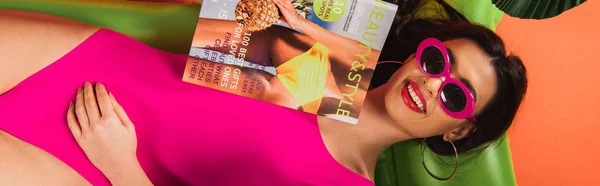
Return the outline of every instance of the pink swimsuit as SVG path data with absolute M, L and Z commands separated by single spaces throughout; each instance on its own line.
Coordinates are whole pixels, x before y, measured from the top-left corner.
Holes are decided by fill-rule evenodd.
M 66 112 L 69 102 L 74 100 L 77 87 L 82 86 L 85 81 L 104 83 L 122 105 L 136 126 L 138 141 L 138 157 L 144 170 L 155 185 L 258 185 L 262 186 L 307 185 L 373 185 L 373 183 L 339 164 L 328 152 L 321 138 L 315 116 L 301 112 L 183 82 L 182 77 L 187 56 L 170 54 L 154 49 L 118 33 L 103 28 L 62 58 L 22 82 L 8 92 L 0 96 L 0 129 L 5 131 L 52 154 L 75 170 L 95 186 L 111 185 L 100 171 L 91 164 L 70 133 L 66 121 Z

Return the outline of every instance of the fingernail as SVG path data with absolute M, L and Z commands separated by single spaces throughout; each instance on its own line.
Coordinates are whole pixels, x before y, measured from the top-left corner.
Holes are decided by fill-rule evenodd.
M 81 86 L 80 88 L 79 86 L 77 90 L 78 92 L 79 94 L 82 90 Z
M 87 80 L 84 85 L 86 86 L 90 86 L 91 85 Z
M 75 104 L 72 102 L 71 102 L 70 103 L 69 107 L 71 107 Z

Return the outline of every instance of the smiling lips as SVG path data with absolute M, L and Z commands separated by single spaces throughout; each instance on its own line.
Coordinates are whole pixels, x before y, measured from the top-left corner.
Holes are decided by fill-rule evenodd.
M 423 95 L 418 86 L 416 82 L 409 80 L 403 87 L 401 91 L 401 95 L 405 104 L 409 109 L 414 111 L 418 113 L 424 114 L 426 111 L 426 103 Z

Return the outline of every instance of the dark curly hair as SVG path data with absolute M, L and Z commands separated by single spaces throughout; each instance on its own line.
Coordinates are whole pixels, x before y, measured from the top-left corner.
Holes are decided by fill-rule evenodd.
M 464 16 L 442 0 L 392 0 L 391 2 L 400 6 L 391 30 L 388 36 L 380 57 L 380 61 L 390 60 L 403 61 L 416 51 L 418 44 L 427 37 L 434 37 L 444 41 L 461 38 L 469 39 L 477 43 L 491 58 L 490 62 L 494 67 L 497 80 L 497 91 L 482 112 L 475 116 L 477 129 L 464 138 L 454 142 L 459 153 L 480 147 L 485 147 L 501 137 L 507 130 L 512 123 L 514 118 L 527 90 L 527 80 L 526 69 L 519 57 L 507 53 L 502 39 L 494 32 L 482 26 L 471 23 Z M 374 73 L 370 88 L 374 88 L 386 83 L 393 73 L 401 67 L 401 65 L 390 63 L 377 65 Z M 441 135 L 427 138 L 426 143 L 432 151 L 440 155 L 454 155 L 454 149 L 445 142 Z M 420 18 L 415 12 L 425 4 L 433 1 L 439 4 L 439 18 Z

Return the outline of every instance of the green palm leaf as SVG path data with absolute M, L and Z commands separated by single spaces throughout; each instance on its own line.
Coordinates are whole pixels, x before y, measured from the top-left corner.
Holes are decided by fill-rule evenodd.
M 496 7 L 512 17 L 516 17 L 524 19 L 542 19 L 549 18 L 557 16 L 566 11 L 585 2 L 587 0 L 492 0 Z

